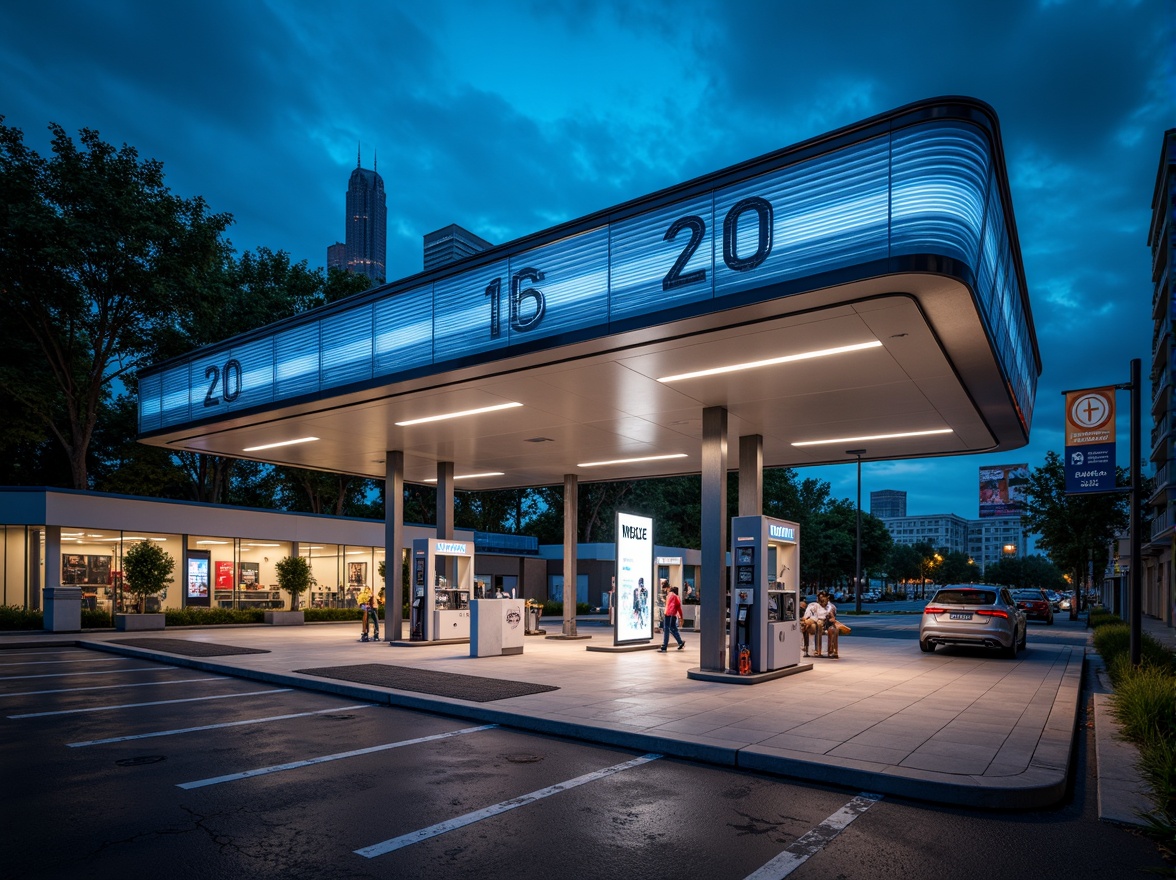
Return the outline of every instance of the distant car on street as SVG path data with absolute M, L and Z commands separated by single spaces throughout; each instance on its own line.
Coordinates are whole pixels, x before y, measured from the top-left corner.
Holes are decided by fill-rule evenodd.
M 1051 626 L 1054 621 L 1054 608 L 1044 590 L 1036 589 L 1021 589 L 1012 591 L 1012 596 L 1018 607 L 1024 612 L 1027 619 L 1040 620 Z
M 1027 625 L 1025 615 L 1018 607 L 1008 589 L 991 585 L 959 584 L 939 588 L 924 609 L 920 619 L 919 646 L 924 653 L 932 653 L 937 646 L 966 646 L 991 648 L 999 651 L 1008 658 L 1015 658 L 1018 651 L 1026 647 Z

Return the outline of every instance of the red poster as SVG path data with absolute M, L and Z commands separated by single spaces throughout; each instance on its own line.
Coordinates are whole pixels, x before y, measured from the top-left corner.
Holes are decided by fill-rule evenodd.
M 234 582 L 233 575 L 233 563 L 230 561 L 216 561 L 216 588 L 231 590 Z

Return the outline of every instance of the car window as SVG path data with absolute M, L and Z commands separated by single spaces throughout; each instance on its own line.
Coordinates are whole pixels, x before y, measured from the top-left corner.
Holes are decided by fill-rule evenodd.
M 993 591 L 966 589 L 959 590 L 943 590 L 937 593 L 932 601 L 937 604 L 954 605 L 990 605 L 995 603 L 997 594 Z
M 1002 589 L 1001 594 L 1004 604 L 1009 605 L 1015 605 L 1013 598 L 1009 591 L 1006 589 Z

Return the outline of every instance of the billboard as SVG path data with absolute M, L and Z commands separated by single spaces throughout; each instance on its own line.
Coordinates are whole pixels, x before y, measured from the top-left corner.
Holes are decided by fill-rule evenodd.
M 1065 454 L 1064 461 L 1066 494 L 1112 492 L 1116 489 L 1115 447 L 1115 387 L 1107 387 L 1066 392 Z
M 1018 516 L 1023 513 L 1025 495 L 1029 480 L 1028 464 L 1021 463 L 1009 465 L 988 465 L 979 467 L 979 514 L 981 518 L 991 517 Z
M 653 604 L 656 600 L 654 586 L 654 548 L 651 518 L 632 515 L 618 511 L 616 515 L 616 605 L 614 617 L 614 645 L 653 640 Z

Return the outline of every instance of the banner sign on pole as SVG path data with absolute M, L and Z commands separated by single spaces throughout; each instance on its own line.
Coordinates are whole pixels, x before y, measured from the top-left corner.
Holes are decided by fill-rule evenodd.
M 1107 492 L 1116 490 L 1115 445 L 1115 387 L 1066 392 L 1065 467 L 1065 490 L 1068 494 Z

